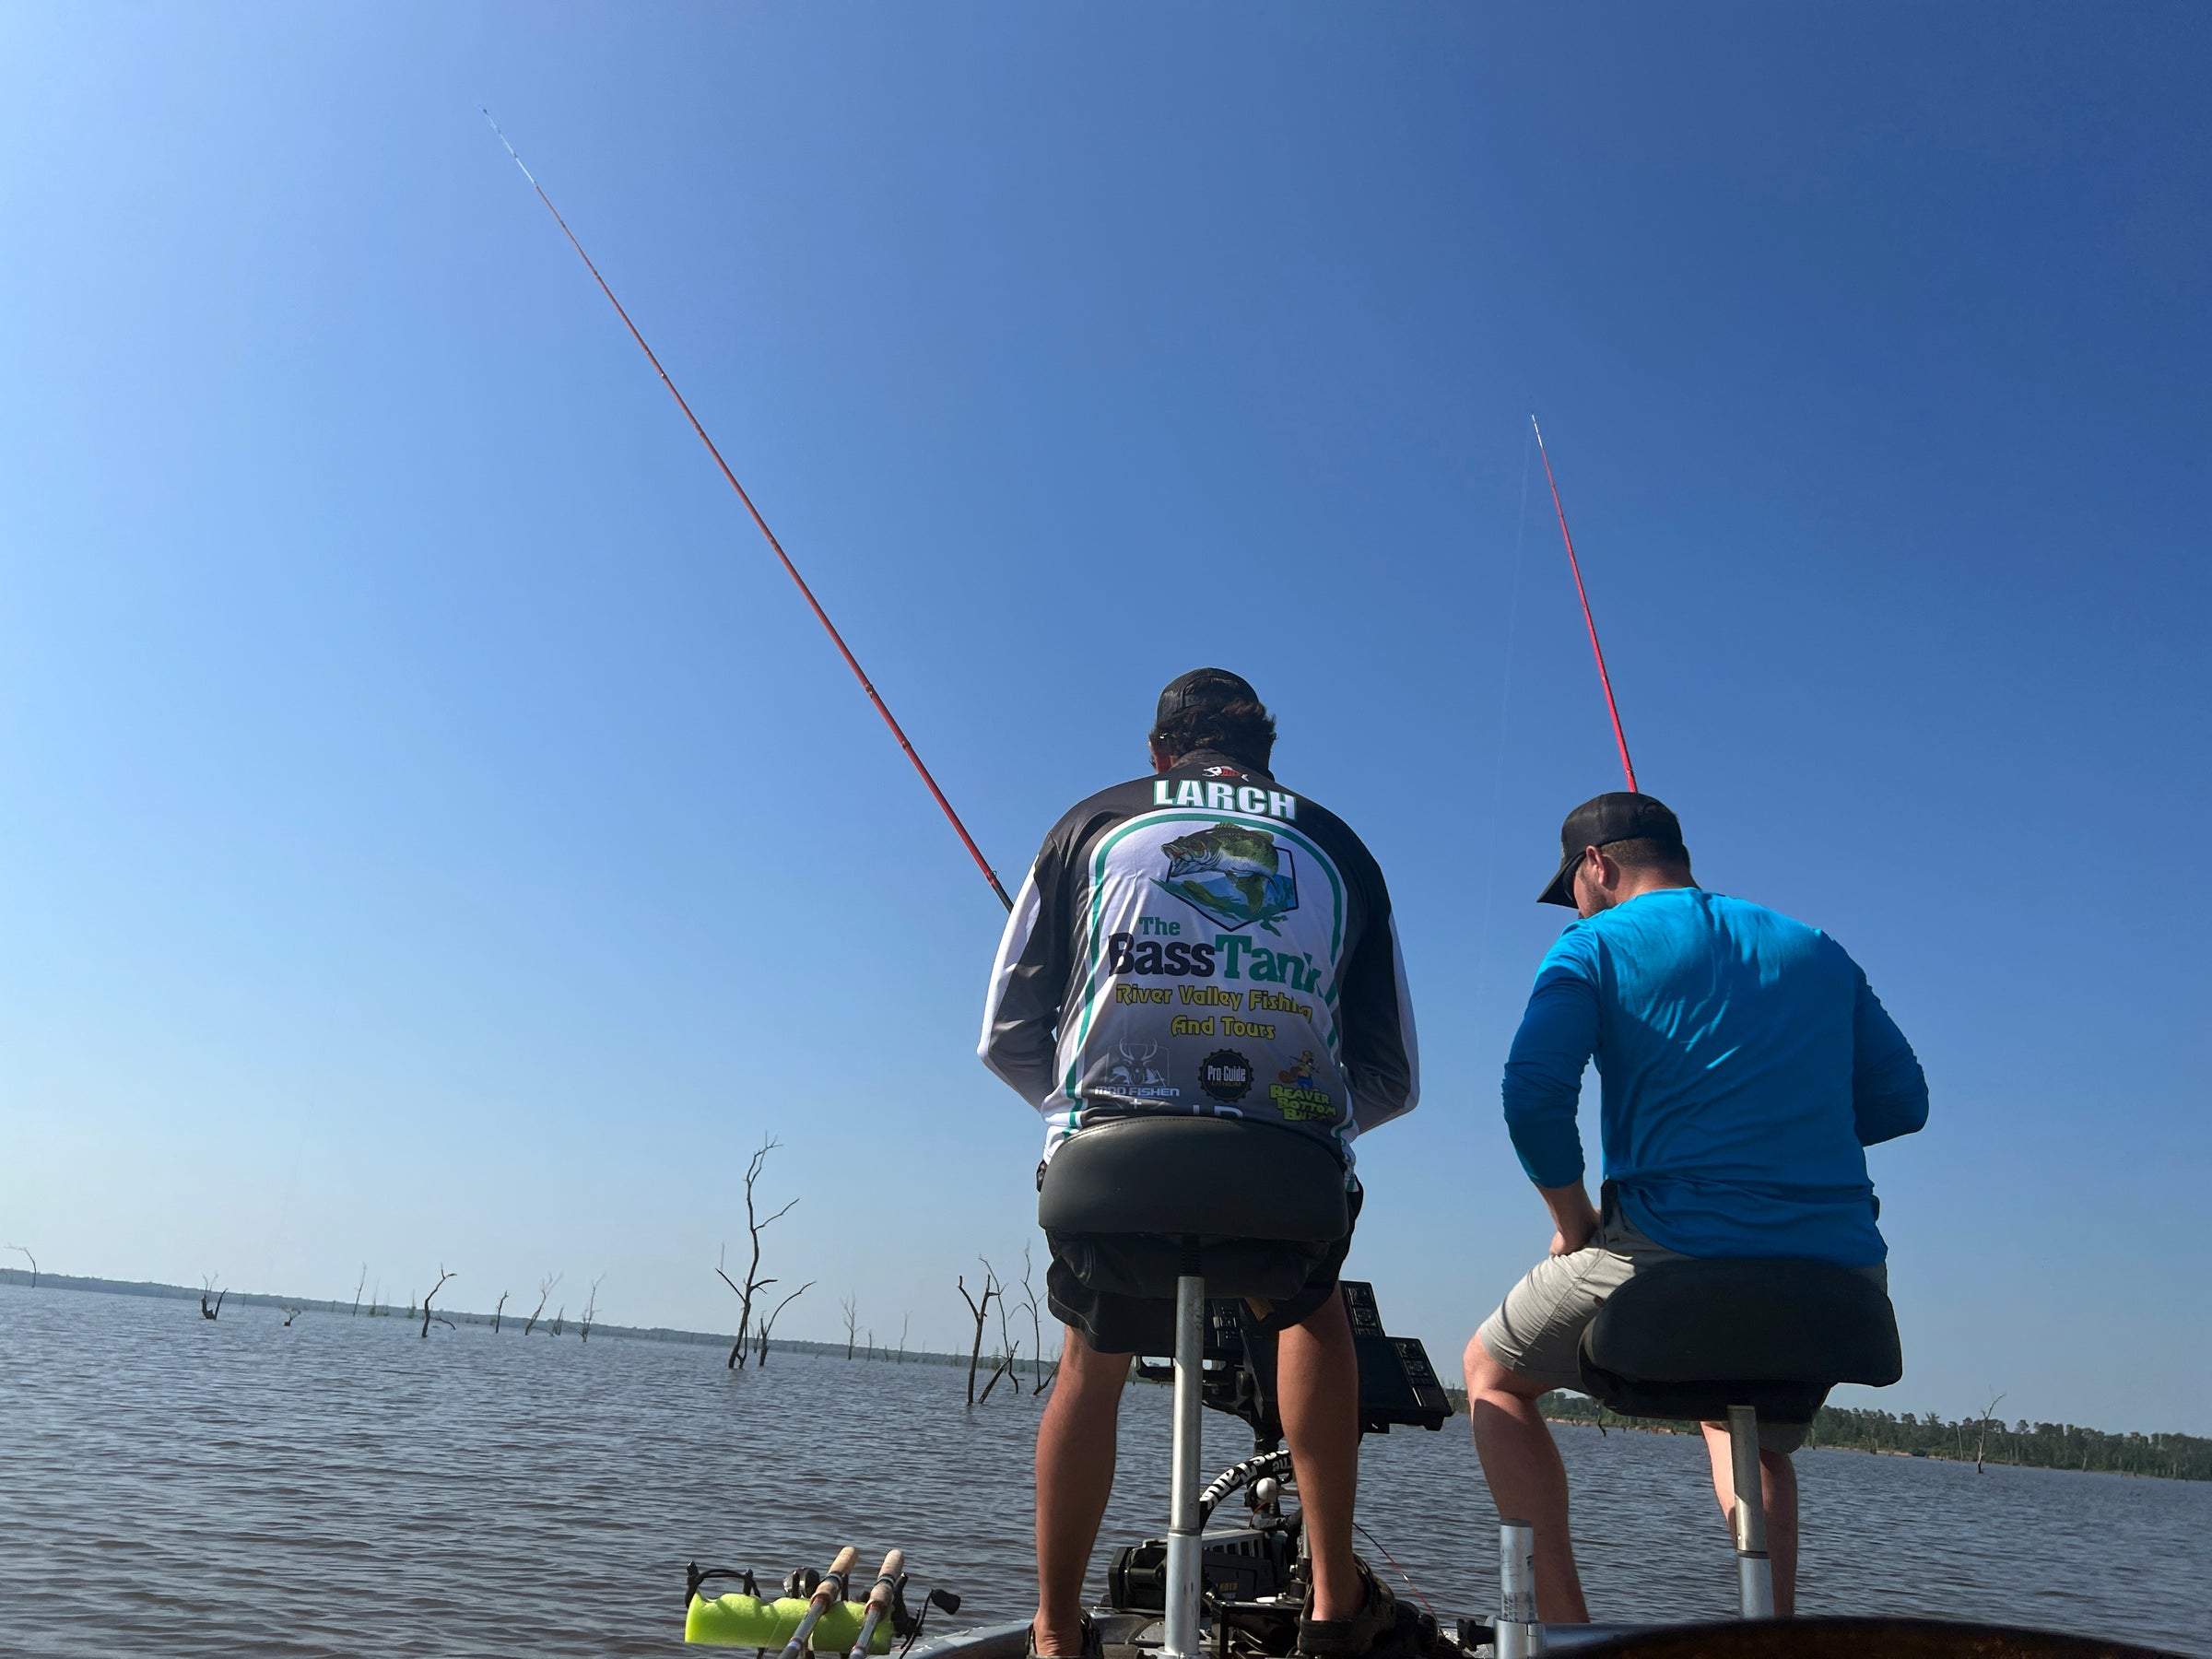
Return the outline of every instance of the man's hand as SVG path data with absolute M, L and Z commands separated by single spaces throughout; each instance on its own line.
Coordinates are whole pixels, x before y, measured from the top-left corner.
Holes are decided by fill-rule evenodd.
M 1569 1186 L 1539 1189 L 1557 1228 L 1548 1252 L 1553 1257 L 1572 1253 L 1585 1247 L 1596 1232 L 1600 1219 L 1581 1182 Z

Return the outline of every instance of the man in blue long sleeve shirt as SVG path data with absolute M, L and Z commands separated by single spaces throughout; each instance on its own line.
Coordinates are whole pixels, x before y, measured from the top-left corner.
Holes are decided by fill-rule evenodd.
M 1863 1148 L 1924 1126 L 1928 1095 L 1918 1060 L 1850 957 L 1822 933 L 1758 905 L 1697 888 L 1675 815 L 1651 796 L 1614 793 L 1579 806 L 1562 829 L 1562 864 L 1541 901 L 1574 905 L 1579 916 L 1546 956 L 1504 1072 L 1504 1112 L 1516 1151 L 1556 1220 L 1550 1257 L 1524 1277 L 1468 1344 L 1466 1371 L 1477 1444 L 1499 1512 L 1535 1522 L 1539 1618 L 1574 1623 L 1588 1618 L 1568 1537 L 1565 1473 L 1535 1403 L 1549 1389 L 1578 1389 L 1580 1338 L 1606 1298 L 1636 1272 L 1677 1256 L 1817 1259 L 1886 1278 L 1886 1253 Z M 1795 1484 L 1788 1457 L 1803 1430 L 1762 1429 L 1762 1469 L 1777 1612 L 1792 1610 L 1796 1534 Z M 1576 1114 L 1583 1067 L 1594 1056 L 1601 1075 L 1606 1207 L 1590 1205 Z M 1726 1434 L 1708 1427 L 1715 1485 L 1724 1514 L 1734 1500 Z

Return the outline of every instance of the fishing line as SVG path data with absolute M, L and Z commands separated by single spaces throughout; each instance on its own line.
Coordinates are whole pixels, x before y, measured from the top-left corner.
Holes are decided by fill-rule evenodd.
M 1001 902 L 1011 912 L 1013 902 L 959 816 L 832 621 L 652 348 L 560 214 L 486 109 L 487 121 L 584 265 L 651 364 L 807 604 Z
M 1515 655 L 1518 607 L 1524 572 L 1527 497 L 1530 474 L 1530 443 L 1524 439 L 1523 477 L 1516 528 L 1513 571 L 1498 718 L 1498 732 L 1492 785 L 1483 904 L 1477 955 L 1477 977 L 1470 1017 L 1478 1016 L 1488 978 L 1488 944 L 1492 918 L 1499 823 L 1501 813 L 1502 782 L 1510 729 L 1510 698 Z
M 1531 424 L 1539 454 L 1543 457 L 1544 466 L 1600 677 L 1629 792 L 1638 793 L 1638 787 L 1608 673 L 1574 548 L 1539 427 L 1532 412 Z
M 1432 1618 L 1441 1622 L 1441 1618 L 1418 1585 L 1366 1527 L 1355 1520 L 1355 1527 L 1389 1565 L 1403 1579 Z

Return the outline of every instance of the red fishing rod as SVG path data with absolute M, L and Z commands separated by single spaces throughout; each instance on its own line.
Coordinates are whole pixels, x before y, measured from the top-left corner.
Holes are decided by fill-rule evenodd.
M 1596 664 L 1629 792 L 1639 793 L 1634 771 L 1605 659 L 1553 473 L 1536 419 L 1532 413 L 1531 422 L 1543 463 Z
M 488 122 L 620 318 L 813 612 L 1003 905 L 1010 912 L 1013 902 L 960 818 L 829 616 L 657 357 L 569 226 L 486 109 Z

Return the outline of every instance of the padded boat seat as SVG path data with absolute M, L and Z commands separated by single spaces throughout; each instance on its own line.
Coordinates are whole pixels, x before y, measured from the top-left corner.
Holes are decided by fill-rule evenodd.
M 1891 1304 L 1879 1285 L 1857 1271 L 1818 1262 L 1700 1259 L 1667 1262 L 1637 1275 L 1607 1300 L 1583 1336 L 1580 1367 L 1584 1391 L 1622 1415 L 1718 1421 L 1731 1405 L 1754 1406 L 1762 1421 L 1808 1423 L 1833 1385 L 1843 1382 L 1887 1387 L 1901 1377 L 1901 1354 Z
M 1179 1273 L 1200 1272 L 1213 1295 L 1282 1300 L 1293 1294 L 1350 1226 L 1345 1164 L 1331 1145 L 1300 1131 L 1249 1120 L 1194 1115 L 1120 1118 L 1085 1128 L 1059 1148 L 1047 1165 L 1040 1185 L 1039 1218 L 1058 1258 L 1094 1289 L 1135 1297 L 1171 1298 Z

